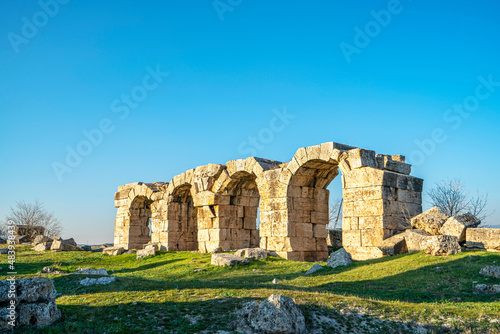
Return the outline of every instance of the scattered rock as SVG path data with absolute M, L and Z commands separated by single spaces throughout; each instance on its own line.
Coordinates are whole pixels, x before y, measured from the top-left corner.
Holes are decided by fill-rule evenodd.
M 42 269 L 40 273 L 43 274 L 63 274 L 68 273 L 65 271 L 61 271 L 57 270 L 51 266 L 47 266 Z
M 314 273 L 324 268 L 322 267 L 324 266 L 322 266 L 318 264 L 314 264 L 305 274 L 305 275 L 309 275 Z
M 102 250 L 102 253 L 105 254 L 112 256 L 120 255 L 124 253 L 124 251 L 125 251 L 123 247 L 107 247 Z
M 405 233 L 401 233 L 384 240 L 383 241 L 379 248 L 385 255 L 392 256 L 400 254 L 407 253 L 408 251 L 405 238 Z
M 422 244 L 430 234 L 422 230 L 416 229 L 412 229 L 414 230 L 406 230 L 404 233 L 405 241 L 408 253 L 411 253 L 423 251 Z
M 159 246 L 156 244 L 147 244 L 142 248 L 147 249 L 155 249 L 153 250 L 157 251 L 159 250 Z
M 35 326 L 40 327 L 48 325 L 60 318 L 61 314 L 56 305 L 55 300 L 57 293 L 54 286 L 53 281 L 47 278 L 37 278 L 20 279 L 16 281 L 17 291 L 16 301 L 17 313 L 15 321 L 16 326 L 20 325 Z M 0 308 L 0 331 L 4 330 L 13 329 L 8 323 L 8 318 L 9 310 L 6 306 L 10 303 L 9 290 L 11 285 L 9 280 L 0 281 L 0 302 L 5 306 Z
M 80 281 L 80 284 L 84 286 L 99 285 L 106 285 L 116 281 L 116 277 L 102 277 L 100 278 L 87 278 Z
M 237 251 L 236 251 L 234 255 L 252 260 L 257 259 L 263 259 L 267 258 L 268 254 L 267 250 L 260 248 L 244 248 L 246 249 L 241 249 Z
M 204 268 L 199 268 L 201 269 L 195 269 L 194 272 L 199 272 L 207 270 Z
M 52 302 L 43 303 L 21 304 L 18 309 L 19 325 L 30 326 L 43 327 L 51 324 L 57 320 L 61 317 L 61 313 L 58 309 L 55 301 L 50 301 Z
M 124 254 L 136 254 L 137 252 L 137 250 L 135 249 L 129 249 L 131 250 L 127 250 Z
M 70 243 L 67 243 L 63 240 L 54 240 L 52 243 L 50 250 L 61 251 L 82 251 L 82 249 Z
M 489 251 L 500 252 L 500 228 L 468 228 L 466 231 L 466 246 L 468 249 L 479 250 L 485 250 Z
M 477 293 L 493 294 L 500 293 L 500 285 L 491 285 L 483 284 L 479 284 L 474 287 L 474 291 Z
M 96 269 L 86 268 L 76 268 L 75 274 L 95 275 L 106 276 L 108 276 L 108 274 L 105 268 Z
M 458 242 L 458 238 L 454 236 L 444 235 L 438 236 L 430 236 L 426 237 L 422 244 L 422 248 L 426 254 L 429 254 L 433 256 L 446 256 L 454 254 L 461 252 L 461 248 Z
M 52 245 L 52 242 L 43 242 L 38 244 L 32 249 L 35 251 L 40 252 L 50 250 Z
M 221 254 L 213 254 L 211 258 L 211 264 L 217 266 L 232 266 L 236 264 L 246 264 L 250 261 L 249 260 L 235 255 L 223 253 L 219 253 Z
M 68 238 L 70 239 L 65 239 L 61 241 L 63 242 L 70 245 L 77 246 L 77 244 L 73 238 Z
M 142 250 L 137 250 L 136 255 L 136 259 L 140 259 L 147 256 L 155 256 L 156 254 L 156 249 L 153 247 L 148 247 L 150 248 L 140 249 Z
M 327 262 L 327 266 L 333 268 L 337 268 L 335 267 L 350 265 L 352 262 L 351 254 L 350 254 L 343 248 L 333 253 L 332 253 L 328 259 Z
M 8 248 L 0 248 L 0 254 L 8 254 L 9 250 Z
M 261 303 L 254 301 L 245 304 L 242 309 L 237 312 L 240 319 L 239 330 L 241 326 L 241 332 L 249 332 L 243 328 L 250 328 L 252 332 L 258 333 L 281 334 L 301 334 L 306 332 L 305 319 L 302 313 L 292 299 L 281 295 L 272 295 Z
M 3 238 L 0 238 L 0 244 L 7 244 L 7 240 Z
M 223 251 L 224 250 L 220 247 L 217 247 L 217 248 L 210 250 L 210 253 L 214 254 L 218 253 L 222 253 Z
M 34 239 L 32 243 L 32 246 L 35 246 L 41 243 L 49 242 L 50 244 L 53 241 L 52 238 L 48 237 L 44 235 L 37 235 Z
M 272 281 L 273 284 L 277 284 L 280 280 L 279 280 L 276 278 L 275 277 Z
M 459 242 L 466 242 L 466 228 L 476 227 L 482 222 L 470 213 L 468 211 L 467 213 L 448 218 L 442 227 L 441 226 L 440 233 L 443 235 L 447 235 L 456 236 L 459 240 Z
M 92 251 L 92 247 L 88 245 L 84 245 L 80 247 L 82 248 L 81 249 L 84 251 Z
M 480 275 L 485 276 L 497 278 L 500 278 L 500 266 L 487 266 L 483 268 L 482 268 L 479 273 Z
M 440 230 L 448 218 L 449 217 L 441 213 L 437 207 L 434 207 L 416 216 L 411 219 L 411 225 L 413 229 L 420 229 L 425 231 L 431 235 L 440 235 Z

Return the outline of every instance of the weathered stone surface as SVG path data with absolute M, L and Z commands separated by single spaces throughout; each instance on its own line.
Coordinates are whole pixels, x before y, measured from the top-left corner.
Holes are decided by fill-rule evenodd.
M 391 256 L 400 254 L 407 253 L 408 251 L 405 238 L 405 233 L 401 233 L 384 240 L 379 248 L 386 255 Z
M 211 264 L 217 266 L 232 266 L 236 264 L 246 264 L 250 261 L 249 260 L 235 255 L 223 253 L 219 253 L 217 254 L 213 254 L 211 258 Z
M 142 250 L 137 250 L 136 255 L 136 259 L 140 259 L 147 256 L 154 256 L 156 255 L 156 251 L 154 247 L 148 247 L 150 248 L 140 249 Z
M 47 266 L 43 268 L 40 273 L 43 274 L 64 274 L 68 272 L 64 271 L 61 271 L 57 270 L 51 266 Z
M 120 255 L 121 254 L 125 251 L 123 247 L 107 247 L 102 250 L 102 253 L 105 254 L 112 256 Z
M 74 246 L 78 246 L 77 245 L 76 241 L 72 238 L 68 238 L 70 239 L 63 239 L 62 241 L 67 244 Z
M 27 242 L 31 243 L 38 235 L 43 235 L 45 231 L 45 228 L 41 226 L 23 225 L 15 225 L 14 230 L 14 235 L 17 243 L 22 243 Z
M 49 302 L 40 303 L 24 304 L 20 304 L 18 308 L 18 321 L 19 325 L 41 327 L 46 326 L 51 324 L 57 320 L 61 317 L 61 313 L 58 309 L 54 300 Z
M 329 229 L 328 231 L 327 244 L 328 246 L 335 247 L 342 247 L 342 230 L 340 229 Z
M 428 233 L 423 230 L 413 229 L 415 230 L 406 230 L 404 233 L 405 241 L 408 253 L 411 253 L 423 251 L 423 243 L 429 235 L 429 233 Z
M 32 249 L 35 251 L 41 252 L 42 251 L 50 250 L 52 245 L 52 242 L 41 242 L 43 243 L 39 243 Z
M 292 299 L 281 295 L 272 295 L 268 298 L 260 303 L 254 301 L 246 304 L 238 313 L 243 324 L 241 325 L 250 327 L 253 332 L 258 333 L 281 334 L 299 334 L 306 333 L 305 319 L 302 313 Z
M 260 248 L 247 248 L 236 251 L 234 255 L 252 260 L 255 259 L 263 259 L 267 258 L 268 254 L 267 250 Z
M 384 240 L 401 230 L 403 222 L 422 212 L 422 195 L 423 180 L 410 176 L 410 165 L 404 164 L 404 157 L 395 155 L 378 155 L 373 151 L 331 142 L 313 146 L 299 148 L 292 159 L 286 163 L 253 157 L 228 161 L 225 165 L 211 164 L 192 169 L 173 177 L 169 183 L 160 182 L 150 183 L 137 182 L 120 186 L 114 197 L 116 210 L 114 246 L 126 249 L 138 249 L 149 243 L 157 244 L 161 250 L 198 251 L 202 253 L 214 253 L 256 247 L 275 252 L 283 258 L 300 261 L 322 262 L 328 258 L 328 243 L 335 247 L 343 246 L 351 252 L 354 259 L 368 259 L 384 256 L 383 252 L 378 248 Z M 329 191 L 325 188 L 342 171 L 344 196 L 342 243 L 339 231 L 328 232 L 329 214 Z M 258 217 L 261 226 L 257 229 Z
M 78 247 L 60 240 L 54 240 L 52 243 L 51 248 L 49 249 L 56 251 L 82 251 L 82 249 Z
M 82 248 L 81 249 L 84 251 L 92 251 L 92 247 L 88 245 L 84 245 L 80 247 Z
M 441 213 L 437 207 L 434 207 L 416 216 L 411 219 L 411 225 L 413 229 L 420 229 L 425 231 L 431 235 L 441 235 L 440 230 L 448 218 L 447 216 Z
M 324 266 L 322 266 L 318 264 L 314 264 L 305 274 L 305 275 L 309 275 L 314 273 L 324 268 L 322 267 Z
M 108 273 L 105 268 L 96 269 L 86 268 L 78 268 L 75 270 L 75 274 L 95 275 L 106 276 L 108 276 Z
M 479 274 L 483 276 L 498 278 L 500 279 L 500 266 L 487 266 L 481 269 Z
M 35 246 L 41 243 L 50 242 L 52 242 L 52 238 L 48 237 L 44 235 L 37 235 L 33 240 L 32 245 Z
M 454 236 L 443 235 L 441 236 L 429 236 L 424 239 L 422 246 L 422 248 L 426 254 L 429 254 L 433 256 L 446 256 L 454 254 L 461 252 L 461 248 L 458 242 L 458 238 Z
M 116 281 L 117 278 L 115 277 L 103 277 L 99 278 L 86 278 L 80 281 L 80 285 L 86 286 L 97 285 L 106 285 Z
M 465 241 L 465 234 L 466 228 L 465 224 L 464 224 L 455 217 L 449 217 L 440 229 L 440 234 L 445 235 L 456 236 L 459 241 L 460 242 Z
M 332 253 L 328 259 L 327 264 L 328 267 L 333 268 L 337 268 L 335 267 L 350 265 L 352 262 L 351 254 L 350 254 L 343 248 L 333 253 Z
M 500 228 L 468 228 L 466 231 L 466 247 L 469 249 L 473 249 L 493 251 L 500 251 Z
M 8 254 L 9 250 L 8 248 L 0 248 L 0 254 Z
M 476 228 L 481 224 L 481 220 L 480 220 L 472 214 L 470 212 L 466 212 L 466 213 L 455 216 L 456 219 L 460 222 L 466 226 L 466 228 Z
M 482 284 L 478 284 L 474 287 L 474 291 L 477 293 L 491 294 L 495 294 L 500 293 L 500 285 L 492 285 Z

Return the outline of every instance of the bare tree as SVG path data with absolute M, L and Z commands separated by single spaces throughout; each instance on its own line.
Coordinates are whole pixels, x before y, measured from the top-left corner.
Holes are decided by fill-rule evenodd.
M 9 220 L 14 221 L 16 225 L 41 226 L 45 228 L 45 235 L 50 237 L 58 235 L 62 232 L 63 228 L 59 219 L 55 218 L 53 213 L 47 212 L 40 201 L 37 200 L 33 203 L 27 203 L 23 201 L 16 202 L 15 207 L 10 207 L 10 213 L 6 216 L 2 226 L 2 231 L 5 231 L 5 228 Z
M 330 204 L 329 213 L 329 223 L 328 227 L 334 229 L 338 228 L 339 224 L 339 222 L 341 226 L 342 217 L 342 213 L 343 199 L 341 198 L 339 199 L 335 199 L 331 205 Z
M 467 212 L 469 212 L 482 221 L 491 215 L 493 212 L 487 212 L 486 210 L 488 199 L 488 194 L 482 196 L 478 193 L 476 197 L 470 195 L 460 177 L 439 182 L 431 189 L 426 194 L 430 197 L 430 202 L 433 206 L 437 206 L 442 213 L 448 216 L 453 216 Z

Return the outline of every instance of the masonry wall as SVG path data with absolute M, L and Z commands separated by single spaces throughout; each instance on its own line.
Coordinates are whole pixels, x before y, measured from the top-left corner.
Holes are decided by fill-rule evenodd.
M 422 212 L 421 199 L 423 180 L 410 176 L 411 166 L 405 163 L 403 156 L 378 155 L 371 151 L 331 142 L 299 149 L 292 159 L 286 163 L 253 157 L 230 161 L 223 165 L 211 164 L 187 171 L 175 177 L 168 183 L 135 183 L 120 187 L 115 196 L 115 204 L 118 208 L 115 226 L 115 244 L 130 248 L 149 242 L 158 244 L 164 250 L 198 250 L 202 252 L 210 252 L 220 247 L 223 251 L 256 246 L 275 251 L 284 258 L 302 261 L 323 261 L 328 257 L 327 238 L 329 199 L 328 184 L 337 177 L 342 177 L 344 205 L 343 230 L 343 245 L 352 255 L 354 259 L 366 259 L 383 256 L 377 247 L 383 240 L 402 230 L 407 219 Z M 144 227 L 147 217 L 151 218 L 151 237 Z M 260 230 L 255 222 L 260 208 Z

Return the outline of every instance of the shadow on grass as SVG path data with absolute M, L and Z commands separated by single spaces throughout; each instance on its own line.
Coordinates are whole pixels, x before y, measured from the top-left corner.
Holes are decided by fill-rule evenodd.
M 46 334 L 67 333 L 77 334 L 82 333 L 196 333 L 204 332 L 211 333 L 222 331 L 234 333 L 238 330 L 238 324 L 247 319 L 238 315 L 237 311 L 247 302 L 255 300 L 261 301 L 261 298 L 217 298 L 208 300 L 188 302 L 184 301 L 175 302 L 167 301 L 161 303 L 137 302 L 128 301 L 109 306 L 69 305 L 62 305 L 58 306 L 62 313 L 62 318 L 50 326 L 39 329 L 23 327 L 17 328 L 15 333 L 42 333 Z M 298 306 L 304 315 L 308 332 L 317 329 L 322 329 L 324 333 L 337 332 L 349 332 L 350 328 L 359 328 L 364 326 L 367 330 L 362 333 L 416 333 L 415 328 L 409 327 L 399 321 L 381 320 L 364 316 L 343 315 L 332 309 L 315 303 L 309 303 Z M 451 333 L 450 328 L 434 326 L 430 328 L 432 333 Z M 317 315 L 321 316 L 322 322 L 315 320 Z

